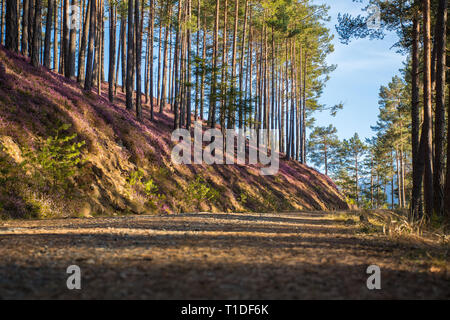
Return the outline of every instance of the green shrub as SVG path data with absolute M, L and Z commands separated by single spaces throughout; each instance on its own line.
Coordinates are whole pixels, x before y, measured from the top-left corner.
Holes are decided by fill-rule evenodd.
M 159 188 L 158 187 L 155 183 L 153 179 L 149 178 L 146 182 L 143 183 L 144 189 L 144 191 L 150 204 L 155 208 L 157 208 L 161 203 L 161 202 L 165 200 L 165 195 L 159 194 L 158 192 Z
M 248 197 L 245 191 L 242 191 L 239 196 L 238 198 L 238 202 L 244 207 L 247 202 Z
M 200 202 L 205 201 L 213 201 L 218 198 L 219 194 L 218 191 L 209 186 L 202 177 L 199 176 L 189 183 L 187 187 L 186 194 L 188 200 L 197 202 L 197 206 L 199 206 Z
M 143 185 L 144 185 L 144 191 L 147 196 L 151 196 L 156 194 L 158 190 L 158 186 L 154 183 L 153 179 L 150 178 L 150 179 L 146 181 Z
M 155 209 L 162 204 L 160 203 L 165 200 L 165 196 L 158 193 L 159 189 L 155 182 L 152 178 L 145 178 L 145 174 L 144 170 L 139 168 L 135 171 L 131 172 L 128 181 L 129 184 L 134 190 L 137 194 L 144 193 L 147 200 L 147 204 Z
M 138 170 L 131 172 L 129 178 L 128 177 L 128 182 L 130 186 L 134 186 L 138 185 L 138 186 L 142 184 L 142 181 L 144 177 L 145 172 L 141 169 L 138 169 Z
M 58 128 L 55 135 L 45 139 L 40 139 L 38 143 L 37 150 L 33 151 L 29 150 L 25 150 L 24 155 L 25 160 L 23 165 L 30 165 L 33 172 L 36 178 L 41 179 L 43 183 L 49 182 L 53 188 L 58 186 L 67 187 L 70 178 L 76 175 L 79 169 L 79 165 L 83 163 L 81 152 L 82 147 L 85 145 L 85 141 L 75 142 L 78 134 L 67 134 L 66 132 L 72 125 L 66 124 Z

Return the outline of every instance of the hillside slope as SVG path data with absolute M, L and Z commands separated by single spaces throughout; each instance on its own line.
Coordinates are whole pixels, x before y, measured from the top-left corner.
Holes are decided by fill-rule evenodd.
M 29 217 L 84 216 L 111 214 L 173 213 L 195 211 L 234 212 L 257 211 L 262 212 L 277 211 L 346 209 L 347 205 L 334 184 L 329 178 L 306 166 L 294 161 L 280 161 L 279 174 L 272 176 L 261 176 L 257 166 L 219 165 L 173 165 L 170 155 L 174 143 L 170 139 L 172 130 L 173 116 L 167 109 L 163 114 L 155 113 L 155 122 L 149 121 L 149 109 L 144 104 L 144 120 L 141 124 L 135 118 L 135 114 L 124 109 L 124 96 L 118 87 L 116 102 L 112 104 L 108 101 L 105 90 L 102 96 L 86 92 L 74 81 L 65 78 L 42 67 L 37 69 L 30 66 L 26 58 L 0 48 L 0 216 L 19 218 Z M 56 161 L 53 153 L 62 145 L 69 145 L 67 158 Z M 79 164 L 75 159 L 83 159 Z

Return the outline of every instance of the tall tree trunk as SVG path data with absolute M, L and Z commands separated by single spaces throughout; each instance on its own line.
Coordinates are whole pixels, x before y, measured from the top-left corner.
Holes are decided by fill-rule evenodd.
M 32 47 L 31 62 L 34 67 L 37 67 L 39 64 L 40 47 L 41 37 L 41 1 L 37 0 L 36 0 L 35 7 L 34 27 L 33 30 L 33 42 Z M 17 36 L 16 38 L 16 43 L 17 41 Z
M 238 108 L 239 116 L 239 123 L 238 127 L 241 129 L 244 128 L 244 113 L 243 88 L 244 73 L 243 70 L 244 63 L 245 49 L 247 27 L 248 5 L 248 0 L 245 0 L 244 19 L 243 31 L 241 47 L 240 59 L 239 74 L 240 72 L 239 79 L 239 104 Z
M 402 190 L 403 208 L 406 208 L 406 194 L 405 189 L 406 191 L 405 182 L 405 174 L 404 155 L 404 151 L 403 144 L 400 151 L 401 162 L 400 160 L 401 170 L 401 176 Z
M 356 204 L 359 208 L 359 184 L 358 186 L 359 180 L 359 169 L 358 165 L 359 165 L 358 161 L 358 157 L 356 154 L 355 159 L 355 190 L 356 200 Z
M 249 121 L 252 117 L 253 103 L 253 44 L 252 40 L 253 36 L 252 23 L 252 7 L 250 7 L 249 10 L 249 27 L 248 48 L 248 56 L 249 60 L 248 67 L 249 71 L 248 86 L 249 90 L 248 91 L 248 104 L 249 102 L 248 110 L 249 111 L 245 110 L 245 114 L 249 113 L 248 114 L 248 117 Z M 250 122 L 248 125 L 250 129 Z
M 262 117 L 263 129 L 268 129 L 268 102 L 269 104 L 268 97 L 268 91 L 267 62 L 268 58 L 267 33 L 267 27 L 265 23 L 264 22 L 263 33 L 263 67 L 262 65 L 263 71 L 262 85 L 263 87 L 263 110 Z M 264 19 L 265 21 L 266 14 L 264 9 Z
M 403 202 L 401 188 L 402 190 L 401 180 L 400 161 L 400 156 L 398 148 L 395 149 L 396 161 L 396 171 L 397 179 L 398 197 L 398 207 L 401 208 L 402 208 Z
M 296 160 L 299 161 L 301 160 L 300 153 L 300 140 L 301 136 L 300 129 L 301 131 L 300 122 L 300 105 L 299 100 L 300 102 L 298 88 L 299 88 L 298 81 L 298 69 L 302 70 L 301 69 L 301 63 L 297 64 L 295 39 L 294 41 L 294 59 L 295 63 L 294 70 L 295 70 L 294 77 L 295 84 L 294 89 L 295 98 L 296 110 L 296 116 L 295 120 L 296 122 L 295 126 L 296 136 L 296 143 L 295 148 Z M 301 60 L 301 50 L 300 52 L 300 62 Z M 301 70 L 300 73 L 301 75 Z
M 180 103 L 179 101 L 180 110 L 179 127 L 183 127 L 185 122 L 185 88 L 186 90 L 185 81 L 185 57 L 186 49 L 185 42 L 186 38 L 185 33 L 186 30 L 183 26 L 180 35 L 180 73 L 179 77 L 180 85 L 179 97 Z M 186 25 L 186 15 L 183 13 L 182 25 Z M 183 10 L 185 11 L 186 5 L 187 0 L 184 4 Z
M 295 129 L 294 123 L 295 119 L 295 112 L 296 108 L 295 103 L 295 80 L 294 71 L 296 59 L 295 58 L 295 39 L 292 39 L 291 48 L 291 123 L 291 155 L 294 159 L 295 157 L 295 147 L 294 143 Z
M 100 17 L 101 21 L 100 26 L 101 24 L 100 36 L 101 34 L 101 43 L 100 41 L 101 46 L 101 50 L 100 69 L 100 77 L 99 77 L 101 81 L 102 84 L 105 79 L 105 62 L 104 64 L 105 58 L 105 40 L 104 42 L 105 36 L 105 28 L 104 9 L 104 1 L 100 0 L 101 2 L 101 7 L 102 9 Z
M 69 51 L 67 55 L 68 59 L 68 68 L 67 72 L 68 72 L 67 76 L 70 78 L 74 76 L 75 74 L 75 61 L 76 41 L 76 35 L 77 29 L 75 25 L 71 25 L 70 33 L 69 38 Z M 78 4 L 76 0 L 72 0 L 70 5 L 74 6 Z
M 58 70 L 58 63 L 59 59 L 58 50 L 59 49 L 58 38 L 58 0 L 54 0 L 54 20 L 53 41 L 54 41 L 53 48 L 53 69 L 56 73 Z
M 169 52 L 168 56 L 169 56 L 168 77 L 168 83 L 167 98 L 168 102 L 170 105 L 170 111 L 173 111 L 172 98 L 173 100 L 173 47 L 173 43 L 172 39 L 173 37 L 172 32 L 172 28 L 171 27 L 169 34 Z
M 89 20 L 89 39 L 88 50 L 86 70 L 85 83 L 84 87 L 86 91 L 90 91 L 92 87 L 93 81 L 93 72 L 94 48 L 95 32 L 96 28 L 95 24 L 96 18 L 96 0 L 89 0 L 90 9 Z
M 4 36 L 3 29 L 4 22 L 5 8 L 5 0 L 1 0 L 0 5 L 0 45 L 4 44 L 3 43 L 3 34 Z
M 28 54 L 31 58 L 33 39 L 34 26 L 35 8 L 35 0 L 29 0 L 28 19 Z
M 168 46 L 167 59 L 166 74 L 167 72 L 166 78 L 167 76 L 166 83 L 166 104 L 169 104 L 170 111 L 173 111 L 172 99 L 173 93 L 173 59 L 173 44 L 172 37 L 173 39 L 172 30 L 172 21 L 171 21 L 169 29 L 168 38 Z
M 424 165 L 423 157 L 419 155 L 420 133 L 420 109 L 419 102 L 420 104 L 419 91 L 419 56 L 420 34 L 420 26 L 417 13 L 413 18 L 412 39 L 412 65 L 411 74 L 412 78 L 411 109 L 411 131 L 412 153 L 412 193 L 411 200 L 410 217 L 412 220 L 417 219 L 421 216 L 421 194 L 423 174 L 423 163 Z
M 121 85 L 122 90 L 123 94 L 126 90 L 125 91 L 126 85 L 126 66 L 127 46 L 127 21 L 126 16 L 122 13 L 121 20 L 121 34 L 120 34 L 122 46 L 122 50 L 120 60 L 121 58 L 121 76 L 122 80 Z M 123 30 L 122 28 L 123 25 Z
M 121 59 L 120 58 L 122 54 L 123 49 L 122 36 L 121 38 L 122 28 L 122 24 L 121 24 L 119 29 L 119 33 L 118 46 L 116 57 L 116 68 L 115 75 L 116 73 L 115 80 L 114 91 L 114 95 L 116 95 L 117 91 L 118 82 L 119 78 L 119 70 L 121 63 L 120 64 Z M 116 9 L 116 26 L 118 21 L 117 12 L 117 7 Z
M 433 175 L 432 132 L 432 125 L 431 86 L 431 58 L 430 56 L 431 52 L 430 47 L 431 43 L 430 28 L 430 0 L 422 0 L 423 8 L 423 48 L 424 54 L 423 89 L 424 115 L 422 128 L 423 132 L 422 137 L 424 145 L 424 153 L 419 155 L 424 157 L 425 162 L 424 179 L 424 189 L 425 211 L 426 218 L 430 218 L 433 212 Z
M 303 149 L 303 141 L 304 139 L 303 134 L 303 129 L 305 124 L 302 121 L 302 117 L 304 105 L 303 107 L 302 102 L 302 84 L 303 68 L 302 59 L 303 49 L 301 43 L 299 49 L 298 70 L 298 74 L 297 78 L 298 84 L 298 90 L 297 88 L 298 94 L 297 102 L 298 106 L 298 114 L 299 112 L 298 119 L 298 125 L 297 129 L 299 132 L 299 143 L 298 147 L 299 161 L 304 164 L 304 156 L 302 151 Z
M 97 58 L 98 64 L 96 64 L 97 76 L 97 94 L 101 96 L 103 78 L 104 72 L 104 57 L 103 48 L 104 40 L 103 42 L 104 37 L 103 14 L 104 9 L 103 6 L 103 0 L 99 0 L 99 7 L 97 21 L 97 29 L 98 53 Z
M 143 7 L 142 8 L 138 7 L 140 6 L 139 0 L 135 0 L 135 36 L 136 44 L 135 48 L 136 68 L 136 115 L 138 120 L 141 121 L 142 119 L 142 105 L 141 101 L 142 97 L 141 92 L 141 59 L 142 61 L 141 51 L 142 37 L 141 39 L 142 31 L 142 18 L 140 15 L 140 10 L 143 11 Z M 143 3 L 142 1 L 142 7 Z
M 286 157 L 289 161 L 290 157 L 290 150 L 289 129 L 289 88 L 288 67 L 288 41 L 286 38 L 286 46 L 285 57 L 286 61 L 285 74 L 284 78 L 286 90 L 285 88 L 285 116 L 286 114 L 285 120 L 286 140 L 285 144 L 286 152 Z
M 97 10 L 95 20 L 96 21 L 94 48 L 94 53 L 93 74 L 93 86 L 97 86 L 98 84 L 99 65 L 100 55 L 100 43 L 99 28 L 100 30 L 99 21 L 99 15 L 101 10 L 100 3 L 101 0 L 96 0 L 97 4 L 96 5 Z
M 231 79 L 232 99 L 230 102 L 230 108 L 232 112 L 231 120 L 232 122 L 232 129 L 236 126 L 235 116 L 236 112 L 235 104 L 236 106 L 236 62 L 237 44 L 238 38 L 237 31 L 238 33 L 239 13 L 239 0 L 235 0 L 234 26 L 233 36 L 232 53 L 232 68 Z
M 48 0 L 48 5 L 46 21 L 45 43 L 44 48 L 44 66 L 48 69 L 50 69 L 50 63 L 51 41 L 51 36 L 53 17 L 53 4 L 55 0 Z
M 191 29 L 189 26 L 187 29 L 187 51 L 186 56 L 187 54 L 186 87 L 186 92 L 187 90 L 186 99 L 186 115 L 187 119 L 186 124 L 186 128 L 189 130 L 191 126 Z M 191 22 L 191 15 L 192 7 L 191 0 L 188 0 L 187 17 L 187 21 Z
M 29 1 L 31 0 L 23 0 L 23 4 L 22 25 L 22 30 L 21 47 L 21 51 L 22 55 L 27 55 L 28 53 L 28 18 L 29 12 L 28 14 L 29 6 Z M 0 30 L 0 44 L 2 41 L 2 34 L 1 30 L 3 29 L 3 16 L 2 19 Z M 3 0 L 2 1 L 2 9 L 3 7 Z M 2 10 L 2 16 L 3 14 L 3 8 Z
M 202 61 L 201 63 L 202 67 L 202 71 L 200 89 L 200 108 L 199 115 L 201 120 L 205 119 L 204 118 L 204 88 L 205 86 L 204 81 L 206 74 L 206 50 L 207 42 L 206 44 L 207 39 L 206 24 L 206 14 L 204 14 L 203 33 L 202 54 Z
M 371 205 L 371 209 L 374 209 L 374 177 L 373 166 L 374 164 L 373 157 L 371 158 L 371 162 L 370 171 L 371 169 L 370 176 L 370 193 L 371 197 L 370 199 Z
M 85 73 L 86 48 L 87 40 L 89 35 L 90 23 L 90 18 L 91 6 L 88 4 L 86 7 L 82 33 L 78 59 L 78 72 L 77 81 L 80 82 L 84 81 Z
M 214 35 L 213 52 L 213 58 L 212 56 L 213 61 L 212 66 L 213 64 L 212 80 L 210 94 L 209 117 L 209 123 L 212 129 L 214 128 L 216 123 L 216 88 L 217 74 L 216 70 L 217 66 L 218 44 L 218 32 L 219 18 L 220 4 L 220 0 L 216 0 L 215 19 Z
M 71 0 L 63 0 L 63 18 L 62 16 L 63 22 L 63 47 L 62 54 L 64 61 L 64 67 L 63 71 L 65 77 L 70 77 L 69 70 L 69 64 L 70 36 L 70 31 L 68 27 L 69 11 L 69 1 Z
M 150 95 L 151 119 L 152 121 L 154 118 L 154 102 L 153 95 L 154 97 L 153 89 L 154 83 L 153 79 L 154 75 L 153 76 L 154 70 L 153 51 L 153 47 L 154 25 L 154 0 L 150 0 L 150 22 L 149 20 L 150 28 L 150 39 L 149 43 L 150 47 L 149 54 L 149 75 L 150 81 L 149 85 Z
M 392 171 L 391 184 L 391 209 L 394 210 L 394 176 L 395 176 L 394 167 L 393 160 L 394 162 L 393 152 L 392 150 L 391 155 L 391 167 Z
M 108 81 L 109 85 L 108 89 L 108 96 L 110 101 L 113 102 L 114 98 L 114 90 L 115 76 L 116 50 L 116 8 L 115 4 L 111 1 L 110 3 L 109 18 L 110 25 L 109 36 L 110 41 L 109 42 L 109 64 Z
M 147 24 L 146 35 L 145 48 L 144 69 L 144 88 L 145 104 L 148 104 L 149 100 L 149 95 L 148 97 L 149 91 L 148 85 L 149 83 L 149 53 L 150 33 L 150 10 L 149 12 L 149 21 Z M 144 35 L 141 36 L 144 37 Z
M 180 78 L 179 67 L 180 44 L 181 28 L 181 20 L 182 4 L 182 0 L 178 2 L 177 25 L 177 30 L 175 43 L 174 58 L 174 79 L 175 77 L 174 84 L 175 82 L 174 95 L 174 129 L 177 129 L 179 126 L 179 82 Z
M 133 70 L 134 62 L 133 58 L 134 50 L 134 17 L 133 0 L 128 1 L 128 28 L 127 51 L 126 76 L 126 109 L 131 110 L 133 109 Z
M 223 51 L 222 58 L 222 64 L 221 89 L 221 93 L 220 97 L 221 101 L 220 106 L 220 116 L 219 114 L 221 130 L 224 134 L 225 130 L 225 119 L 229 110 L 227 108 L 227 91 L 228 85 L 227 81 L 228 69 L 228 47 L 227 43 L 228 37 L 227 33 L 228 9 L 228 0 L 225 0 L 224 4 L 223 29 L 223 33 L 222 38 L 223 36 L 222 53 Z
M 168 17 L 169 21 L 167 21 L 164 36 L 164 45 L 162 72 L 161 93 L 160 98 L 159 109 L 159 113 L 162 113 L 165 105 L 166 103 L 166 98 L 167 76 L 167 64 L 168 46 L 169 46 L 168 42 L 168 38 L 170 27 L 170 15 L 171 11 L 170 8 L 167 8 L 168 12 Z
M 59 73 L 64 75 L 65 61 L 65 54 L 64 47 L 65 49 L 64 38 L 64 1 L 66 0 L 61 0 L 60 10 L 59 29 L 60 48 L 59 51 L 60 52 L 59 57 L 58 67 Z M 31 6 L 30 9 L 31 11 Z
M 6 14 L 5 18 L 6 22 L 6 34 L 5 45 L 6 49 L 16 52 L 18 52 L 18 15 L 17 0 L 6 0 Z
M 195 93 L 194 120 L 196 121 L 198 118 L 199 95 L 199 68 L 200 62 L 199 64 L 200 52 L 200 37 L 201 29 L 200 22 L 201 18 L 200 14 L 201 10 L 201 1 L 199 0 L 197 2 L 197 24 L 196 45 L 196 57 L 197 63 L 195 75 Z
M 445 195 L 445 215 L 447 220 L 450 220 L 450 129 L 447 129 L 447 169 L 446 174 Z M 450 90 L 447 90 L 448 96 L 447 98 L 449 102 L 450 101 Z M 450 102 L 447 106 L 448 110 L 448 115 L 450 115 Z M 450 128 L 450 121 L 448 121 L 447 124 L 447 128 Z M 450 60 L 448 56 L 446 61 Z
M 305 47 L 304 53 L 303 76 L 303 87 L 302 91 L 303 95 L 302 108 L 302 120 L 301 118 L 302 126 L 302 142 L 301 146 L 302 150 L 302 163 L 306 164 L 307 163 L 306 150 L 306 88 L 307 66 L 308 57 L 307 52 Z
M 447 43 L 446 41 L 447 21 L 447 10 L 448 4 L 447 0 L 439 0 L 438 15 L 436 31 L 435 37 L 436 41 L 436 47 L 435 49 L 437 58 L 436 67 L 436 96 L 435 119 L 435 140 L 434 177 L 434 212 L 439 216 L 444 216 L 444 197 L 445 151 L 445 100 L 446 72 L 446 52 L 445 47 Z
M 161 54 L 162 44 L 162 26 L 161 15 L 159 18 L 159 27 L 158 46 L 158 68 L 157 73 L 158 71 L 157 82 L 157 99 L 158 107 L 160 104 L 160 95 L 161 75 L 161 66 L 162 58 L 161 60 L 162 52 Z

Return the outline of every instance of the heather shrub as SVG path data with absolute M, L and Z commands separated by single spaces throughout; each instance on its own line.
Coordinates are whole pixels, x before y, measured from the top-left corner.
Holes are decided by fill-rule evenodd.
M 6 151 L 6 149 L 0 142 L 0 219 L 6 219 L 11 217 L 22 218 L 33 218 L 38 217 L 38 208 L 28 201 L 25 190 L 29 189 L 27 183 L 26 174 L 22 164 L 16 163 L 9 155 Z
M 5 186 L 9 181 L 15 177 L 15 173 L 17 172 L 17 166 L 13 163 L 15 162 L 11 161 L 7 154 L 6 154 L 4 146 L 0 143 L 0 184 L 1 186 Z

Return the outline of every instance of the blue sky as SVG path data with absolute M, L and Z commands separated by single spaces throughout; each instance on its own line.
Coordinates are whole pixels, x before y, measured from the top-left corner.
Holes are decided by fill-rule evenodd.
M 332 20 L 326 24 L 335 36 L 333 43 L 336 49 L 327 59 L 328 64 L 337 64 L 337 69 L 330 74 L 330 79 L 327 83 L 319 103 L 331 106 L 340 102 L 344 102 L 344 109 L 338 112 L 337 116 L 332 118 L 327 111 L 318 112 L 313 115 L 316 120 L 315 125 L 320 126 L 334 125 L 338 131 L 338 135 L 341 139 L 351 137 L 356 131 L 361 138 L 371 137 L 373 133 L 369 126 L 376 124 L 378 109 L 378 93 L 381 85 L 386 85 L 394 75 L 398 74 L 406 58 L 390 47 L 398 40 L 396 34 L 389 34 L 382 40 L 373 40 L 363 39 L 353 40 L 347 45 L 340 43 L 335 29 L 338 13 L 366 14 L 360 10 L 365 5 L 348 0 L 335 0 L 331 1 L 321 0 L 315 0 L 314 3 L 319 4 L 324 3 L 330 6 L 329 14 Z

